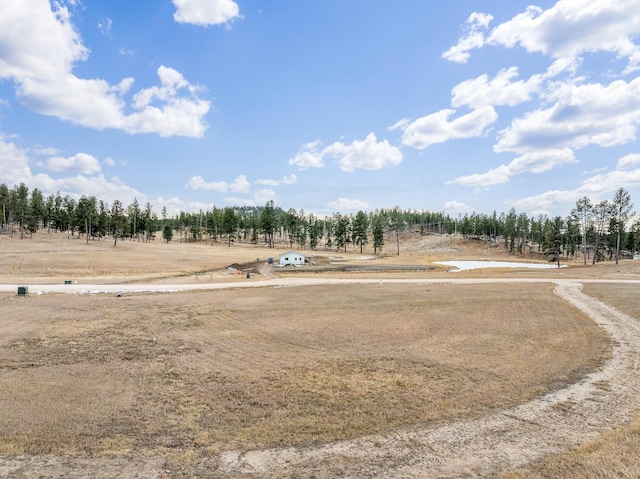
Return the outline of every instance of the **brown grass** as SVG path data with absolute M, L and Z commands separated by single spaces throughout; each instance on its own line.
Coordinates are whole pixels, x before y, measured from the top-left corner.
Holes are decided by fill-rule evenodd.
M 599 478 L 637 479 L 640 469 L 640 461 L 638 454 L 640 447 L 640 418 L 636 418 L 630 425 L 604 433 L 595 440 L 562 454 L 552 456 L 533 464 L 528 468 L 515 470 L 500 475 L 500 479 L 545 479 L 549 478 L 566 479 Z
M 11 294 L 0 295 L 0 454 L 69 454 L 90 457 L 128 457 L 133 451 L 146 455 L 160 454 L 171 464 L 188 469 L 223 450 L 311 444 L 418 427 L 482 415 L 494 409 L 521 403 L 571 382 L 594 369 L 607 354 L 608 341 L 602 332 L 551 293 L 551 285 L 454 285 L 404 286 L 385 284 L 381 286 L 332 286 L 140 295 L 122 297 L 49 295 L 18 298 Z M 228 281 L 245 279 L 221 274 L 228 265 L 276 256 L 280 251 L 250 246 L 173 243 L 101 242 L 38 234 L 35 239 L 22 241 L 0 236 L 0 282 L 15 284 L 54 283 L 69 279 L 87 283 Z M 503 477 L 625 477 L 625 462 L 640 470 L 632 451 L 638 450 L 638 421 L 605 435 L 590 445 Z M 388 256 L 365 262 L 376 265 L 426 265 L 442 259 L 503 259 L 501 249 L 478 243 L 430 236 L 404 246 L 400 257 Z M 467 277 L 514 276 L 576 277 L 580 278 L 639 277 L 640 269 L 634 262 L 544 271 L 483 270 L 463 274 Z M 588 286 L 584 290 L 638 318 L 640 311 L 632 286 Z M 448 273 L 430 272 L 374 273 L 378 277 L 437 277 Z M 358 250 L 340 254 L 346 263 L 362 264 Z M 341 273 L 349 277 L 368 273 Z M 315 252 L 330 257 L 336 252 Z
M 523 402 L 569 382 L 596 367 L 608 344 L 601 331 L 552 295 L 550 285 L 481 286 L 349 285 L 128 296 L 1 296 L 0 308 L 10 320 L 0 321 L 0 453 L 119 455 L 135 450 L 161 454 L 188 463 L 222 450 L 313 444 L 482 415 L 487 411 Z

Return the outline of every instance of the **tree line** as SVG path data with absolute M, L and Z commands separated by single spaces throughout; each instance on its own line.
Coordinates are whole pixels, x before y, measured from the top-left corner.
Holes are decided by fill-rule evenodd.
M 379 209 L 369 212 L 359 211 L 355 214 L 334 213 L 323 218 L 291 208 L 284 210 L 271 201 L 260 207 L 214 207 L 208 211 L 182 212 L 170 218 L 164 206 L 159 218 L 149 201 L 143 206 L 135 199 L 127 206 L 117 199 L 110 204 L 93 196 L 82 196 L 78 199 L 58 193 L 46 196 L 37 188 L 30 190 L 23 182 L 11 188 L 0 183 L 0 231 L 11 236 L 18 234 L 21 239 L 42 229 L 95 240 L 111 238 L 116 246 L 119 240 L 151 241 L 161 231 L 163 241 L 224 241 L 229 246 L 237 242 L 294 247 L 301 249 L 346 251 L 350 248 L 363 252 L 368 245 L 375 255 L 381 253 L 385 243 L 391 243 L 394 254 L 400 254 L 401 236 L 433 234 L 455 234 L 505 248 L 510 255 L 544 257 L 550 261 L 558 261 L 582 254 L 585 263 L 616 259 L 616 264 L 623 255 L 634 254 L 640 244 L 640 220 L 630 221 L 634 215 L 630 195 L 623 187 L 616 191 L 612 199 L 594 203 L 587 197 L 581 198 L 566 217 L 529 216 L 512 208 L 506 213 L 481 214 L 475 212 L 454 217 L 444 213 L 423 210 Z

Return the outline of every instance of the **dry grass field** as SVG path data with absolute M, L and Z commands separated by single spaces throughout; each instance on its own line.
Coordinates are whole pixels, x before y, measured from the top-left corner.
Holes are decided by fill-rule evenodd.
M 609 338 L 595 323 L 553 294 L 552 284 L 390 284 L 385 283 L 218 290 L 167 294 L 89 295 L 48 294 L 19 297 L 11 293 L 0 294 L 0 476 L 27 478 L 46 477 L 44 461 L 83 460 L 83 473 L 72 477 L 97 477 L 108 459 L 121 465 L 142 459 L 157 466 L 154 473 L 177 477 L 227 477 L 218 469 L 220 453 L 282 447 L 302 448 L 371 435 L 426 428 L 483 415 L 532 400 L 574 382 L 598 368 L 609 355 Z M 96 242 L 45 234 L 23 241 L 0 236 L 0 284 L 58 283 L 64 280 L 93 283 L 262 281 L 256 260 L 278 255 L 277 251 L 251 246 L 181 243 Z M 508 472 L 502 477 L 633 477 L 615 475 L 617 457 L 629 465 L 626 449 L 637 446 L 638 422 L 560 457 L 554 456 L 525 468 Z M 500 258 L 502 253 L 484 245 L 439 238 L 411 243 L 398 257 L 364 260 L 356 253 L 316 252 L 319 263 L 369 264 L 389 266 L 385 272 L 375 267 L 375 278 L 442 278 L 452 275 L 439 270 L 407 271 L 392 265 L 427 265 L 442 259 Z M 640 314 L 640 303 L 626 301 L 634 286 L 586 284 L 585 291 L 637 318 Z M 535 272 L 542 277 L 639 277 L 634 264 Z M 280 275 L 359 277 L 368 274 L 310 270 L 274 271 Z M 530 270 L 467 272 L 464 277 L 532 277 Z M 604 457 L 603 475 L 576 474 L 592 456 Z M 252 268 L 252 278 L 228 274 L 229 264 Z

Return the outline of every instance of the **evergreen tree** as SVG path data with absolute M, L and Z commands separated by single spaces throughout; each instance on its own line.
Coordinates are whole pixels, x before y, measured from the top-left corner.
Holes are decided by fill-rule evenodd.
M 112 235 L 114 239 L 114 246 L 116 246 L 118 238 L 121 238 L 126 236 L 128 229 L 127 217 L 125 216 L 125 212 L 122 203 L 118 200 L 114 200 L 111 209 L 111 227 Z
M 275 204 L 273 200 L 269 200 L 265 205 L 260 214 L 260 227 L 265 234 L 265 238 L 269 248 L 273 248 L 273 237 L 275 230 L 277 226 L 277 218 L 276 213 Z
M 29 188 L 23 183 L 19 183 L 21 184 L 15 187 L 14 186 L 15 209 L 16 213 L 19 215 L 20 221 L 20 238 L 22 239 L 24 235 L 25 226 L 25 218 L 27 213 Z
M 593 214 L 593 206 L 590 199 L 586 196 L 576 201 L 576 207 L 572 210 L 571 215 L 577 219 L 582 237 L 582 242 L 584 265 L 587 265 L 587 232 L 592 222 Z
M 377 254 L 381 250 L 384 243 L 384 227 L 382 217 L 378 214 L 373 221 L 373 226 L 372 230 L 374 250 L 374 254 Z
M 238 225 L 238 219 L 232 207 L 227 207 L 224 211 L 222 227 L 223 227 L 223 233 L 227 235 L 228 243 L 230 247 L 232 239 L 235 237 L 235 233 Z
M 395 232 L 396 236 L 397 251 L 397 255 L 400 255 L 400 248 L 399 235 L 400 231 L 404 230 L 405 225 L 405 221 L 403 217 L 402 211 L 400 210 L 399 206 L 395 206 L 391 212 L 390 217 L 390 223 L 391 229 Z
M 547 220 L 545 227 L 545 233 L 543 247 L 544 252 L 549 262 L 557 262 L 558 268 L 560 267 L 560 261 L 562 253 L 564 221 L 559 215 L 551 220 Z
M 167 243 L 171 241 L 173 237 L 173 231 L 170 225 L 169 224 L 165 224 L 163 231 L 163 238 Z
M 352 222 L 352 238 L 354 243 L 360 246 L 360 252 L 362 255 L 364 244 L 367 242 L 368 236 L 369 219 L 367 215 L 361 210 L 359 210 Z
M 620 255 L 621 235 L 624 233 L 625 225 L 631 213 L 633 206 L 631 202 L 630 194 L 623 188 L 621 188 L 616 191 L 612 204 L 613 219 L 615 220 L 616 239 L 615 252 L 615 260 L 617 265 L 619 263 Z
M 6 228 L 8 220 L 8 214 L 10 198 L 10 193 L 9 189 L 7 185 L 3 183 L 4 184 L 0 184 L 0 205 L 2 217 L 0 219 L 1 221 L 0 226 L 2 229 Z

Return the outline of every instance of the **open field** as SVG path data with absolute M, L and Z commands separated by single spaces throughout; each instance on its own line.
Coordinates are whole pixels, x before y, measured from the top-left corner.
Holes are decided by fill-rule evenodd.
M 424 434 L 457 424 L 471 423 L 540 399 L 587 378 L 618 354 L 606 331 L 556 293 L 552 282 L 573 278 L 585 282 L 584 291 L 636 318 L 640 313 L 640 301 L 626 301 L 636 285 L 602 284 L 599 279 L 638 279 L 640 271 L 633 262 L 545 271 L 478 271 L 463 273 L 478 284 L 440 284 L 419 282 L 455 276 L 430 266 L 433 261 L 451 259 L 505 259 L 497 249 L 435 236 L 428 241 L 411 243 L 398 258 L 364 259 L 357 253 L 316 252 L 318 269 L 277 270 L 272 273 L 285 278 L 385 279 L 384 283 L 228 289 L 167 294 L 85 295 L 51 294 L 17 297 L 11 292 L 0 296 L 0 477 L 62 477 L 338 477 L 362 477 L 372 463 L 389 474 L 407 460 L 407 454 L 392 456 L 385 444 L 393 437 L 413 438 L 402 442 L 418 455 L 425 453 Z M 95 242 L 42 235 L 33 240 L 0 239 L 0 283 L 19 284 L 59 283 L 65 280 L 106 284 L 269 283 L 259 265 L 278 252 L 263 248 L 179 243 L 161 244 Z M 610 469 L 617 451 L 636 474 L 640 466 L 624 456 L 637 441 L 637 420 L 610 417 L 617 431 L 564 456 L 534 456 L 514 464 L 519 470 L 501 467 L 504 477 L 544 477 L 561 463 L 575 466 L 594 452 L 608 460 Z M 302 468 L 269 469 L 263 458 L 276 458 L 292 448 L 315 457 Z M 363 437 L 374 446 L 367 458 L 328 461 L 327 448 L 357 446 Z M 481 281 L 507 277 L 541 281 L 495 285 Z M 472 477 L 468 464 L 438 477 Z M 552 410 L 563 415 L 580 410 L 560 400 Z M 614 382 L 599 380 L 596 389 L 604 394 L 615 394 Z M 335 263 L 339 265 L 375 265 L 355 271 L 320 266 Z M 228 272 L 231 264 L 251 271 L 251 278 Z M 263 463 L 237 461 L 241 456 L 262 458 Z M 429 266 L 416 271 L 410 265 Z

